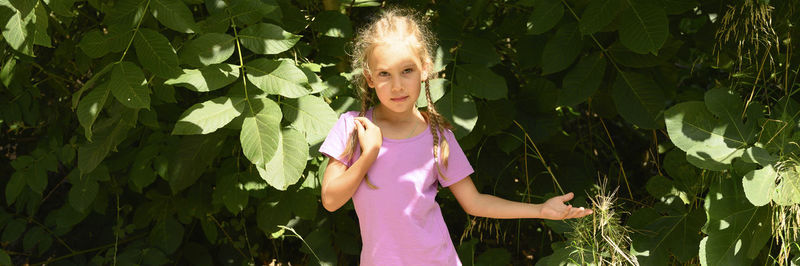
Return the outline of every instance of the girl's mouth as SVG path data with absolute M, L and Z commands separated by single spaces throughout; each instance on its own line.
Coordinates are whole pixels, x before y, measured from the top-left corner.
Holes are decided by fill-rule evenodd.
M 396 102 L 400 102 L 404 101 L 408 98 L 410 97 L 408 96 L 403 96 L 405 97 L 401 97 L 391 98 L 392 101 Z

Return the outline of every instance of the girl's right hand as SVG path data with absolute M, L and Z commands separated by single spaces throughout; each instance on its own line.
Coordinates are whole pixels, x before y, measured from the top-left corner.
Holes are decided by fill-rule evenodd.
M 380 129 L 377 125 L 373 124 L 370 120 L 364 117 L 356 117 L 354 120 L 356 128 L 361 149 L 363 153 L 374 152 L 376 156 L 382 144 L 382 134 Z

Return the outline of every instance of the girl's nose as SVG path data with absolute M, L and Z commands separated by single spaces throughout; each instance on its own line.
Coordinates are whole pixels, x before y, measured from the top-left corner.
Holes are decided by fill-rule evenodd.
M 398 91 L 402 90 L 402 84 L 400 79 L 398 78 L 393 78 L 391 83 L 393 92 L 394 91 Z

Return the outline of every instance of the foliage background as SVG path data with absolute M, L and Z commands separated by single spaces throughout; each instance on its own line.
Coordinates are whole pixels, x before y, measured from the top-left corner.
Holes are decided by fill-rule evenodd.
M 209 0 L 0 0 L 0 65 L 0 170 L 6 207 L 0 210 L 0 264 L 104 265 L 109 264 L 309 264 L 356 264 L 360 248 L 359 230 L 352 203 L 332 214 L 319 207 L 319 181 L 327 161 L 316 150 L 340 113 L 356 108 L 346 47 L 356 30 L 388 2 L 365 1 Z M 519 201 L 538 202 L 563 190 L 582 196 L 595 194 L 603 182 L 617 191 L 623 223 L 634 230 L 629 250 L 644 265 L 688 264 L 729 265 L 795 262 L 797 250 L 783 248 L 796 243 L 798 183 L 799 118 L 796 42 L 799 6 L 792 1 L 593 0 L 405 1 L 401 4 L 426 14 L 439 41 L 436 63 L 441 75 L 432 85 L 438 108 L 456 126 L 455 133 L 477 171 L 472 177 L 480 191 Z M 593 263 L 581 259 L 582 250 L 571 247 L 567 223 L 536 220 L 495 220 L 467 216 L 446 189 L 438 194 L 451 235 L 465 265 Z

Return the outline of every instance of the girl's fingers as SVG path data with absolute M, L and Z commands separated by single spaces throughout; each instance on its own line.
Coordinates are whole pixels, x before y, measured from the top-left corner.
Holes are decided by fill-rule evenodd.
M 561 201 L 564 202 L 568 201 L 572 199 L 573 199 L 574 195 L 572 192 L 569 192 L 569 193 L 559 196 Z
M 363 135 L 365 130 L 365 129 L 361 121 L 357 119 L 355 121 L 354 119 L 355 126 L 359 136 Z

